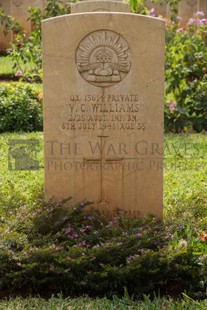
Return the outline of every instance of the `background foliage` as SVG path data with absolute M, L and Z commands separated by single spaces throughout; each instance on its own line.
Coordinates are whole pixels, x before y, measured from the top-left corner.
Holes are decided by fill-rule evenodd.
M 179 28 L 173 24 L 169 24 L 166 33 L 166 57 L 165 74 L 166 78 L 165 93 L 165 126 L 166 130 L 177 132 L 192 130 L 199 132 L 207 129 L 207 46 L 204 37 L 206 29 L 207 20 L 198 15 L 195 19 L 191 19 L 192 24 L 190 23 L 184 28 Z
M 207 129 L 207 43 L 205 38 L 207 31 L 207 19 L 204 18 L 202 12 L 197 12 L 190 20 L 185 27 L 179 28 L 179 20 L 177 16 L 177 8 L 178 0 L 164 2 L 169 2 L 171 14 L 169 19 L 165 18 L 166 28 L 166 42 L 165 89 L 165 130 L 174 132 L 193 131 L 200 132 Z M 10 48 L 9 54 L 17 71 L 17 75 L 22 75 L 24 80 L 31 81 L 41 81 L 42 77 L 42 62 L 41 39 L 41 21 L 46 18 L 70 13 L 69 5 L 61 0 L 48 0 L 43 11 L 36 8 L 29 8 L 30 17 L 33 27 L 31 34 L 26 33 L 21 27 L 12 17 L 5 16 L 1 10 L 0 17 L 0 21 L 4 26 L 5 32 L 12 30 L 15 34 L 15 39 Z M 130 0 L 132 11 L 147 15 L 147 14 L 154 15 L 146 7 L 142 0 Z M 154 0 L 151 2 L 163 2 Z
M 24 132 L 33 131 L 38 131 L 42 130 L 43 126 L 42 124 L 43 120 L 42 111 L 42 95 L 35 85 L 19 82 L 21 83 L 1 83 L 0 86 L 0 132 L 21 131 L 26 131 Z
M 32 29 L 31 33 L 27 33 L 14 19 L 13 17 L 5 15 L 1 9 L 0 12 L 0 21 L 4 28 L 5 35 L 10 29 L 15 33 L 15 38 L 11 45 L 9 52 L 9 54 L 14 64 L 14 68 L 17 70 L 20 70 L 25 79 L 31 81 L 42 81 L 42 63 L 41 32 L 41 21 L 48 18 L 66 14 L 70 13 L 69 4 L 65 3 L 61 0 L 48 0 L 45 6 L 43 12 L 38 8 L 29 7 L 28 11 L 30 16 L 29 19 L 32 24 Z M 31 64 L 30 65 L 29 69 L 22 65 L 27 63 Z

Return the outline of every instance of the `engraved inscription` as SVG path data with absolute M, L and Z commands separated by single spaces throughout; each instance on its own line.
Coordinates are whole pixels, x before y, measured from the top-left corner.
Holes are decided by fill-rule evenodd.
M 134 130 L 143 131 L 146 129 L 146 125 L 142 118 L 143 117 L 142 107 L 144 103 L 144 99 L 136 94 L 123 94 L 115 95 L 111 94 L 105 95 L 89 94 L 81 95 L 76 93 L 70 95 L 66 103 L 67 108 L 63 115 L 62 130 L 87 130 L 91 131 L 98 130 Z
M 123 80 L 124 77 L 129 73 L 131 66 L 131 62 L 130 51 L 129 46 L 125 39 L 119 34 L 115 32 L 107 30 L 101 30 L 90 33 L 86 36 L 80 43 L 77 49 L 76 54 L 76 62 L 77 68 L 82 77 L 88 82 L 93 85 L 101 87 L 106 87 L 114 85 Z

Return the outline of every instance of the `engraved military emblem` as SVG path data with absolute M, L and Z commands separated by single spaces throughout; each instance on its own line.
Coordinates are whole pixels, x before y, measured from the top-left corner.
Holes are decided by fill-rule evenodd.
M 108 30 L 101 30 L 90 33 L 86 36 L 80 43 L 77 49 L 76 54 L 76 62 L 77 68 L 82 77 L 88 82 L 93 85 L 101 87 L 106 87 L 114 85 L 123 80 L 130 70 L 131 66 L 131 55 L 129 46 L 125 39 L 119 34 L 115 32 Z

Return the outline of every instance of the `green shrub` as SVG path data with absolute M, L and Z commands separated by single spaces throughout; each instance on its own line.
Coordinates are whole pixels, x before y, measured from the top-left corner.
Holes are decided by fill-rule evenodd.
M 165 127 L 166 131 L 180 132 L 182 131 L 193 130 L 197 132 L 207 129 L 207 55 L 207 46 L 203 39 L 202 35 L 205 30 L 206 19 L 201 20 L 198 15 L 197 19 L 192 19 L 189 21 L 189 25 L 184 28 L 178 28 L 172 25 L 166 30 L 166 58 L 165 75 L 166 79 L 165 92 Z M 195 24 L 190 24 L 195 20 Z
M 25 132 L 38 131 L 42 131 L 42 98 L 40 93 L 34 85 L 23 83 L 2 83 L 0 86 L 0 132 L 25 131 Z
M 172 234 L 167 224 L 162 221 L 151 216 L 144 218 L 126 218 L 123 213 L 119 211 L 113 216 L 107 218 L 95 210 L 85 212 L 85 208 L 88 203 L 84 202 L 71 209 L 64 207 L 64 202 L 57 205 L 43 203 L 32 213 L 26 218 L 22 218 L 16 228 L 16 233 L 9 228 L 1 237 L 0 244 L 0 262 L 3 267 L 0 271 L 1 275 L 0 288 L 2 293 L 9 294 L 39 294 L 44 296 L 58 293 L 61 291 L 64 295 L 75 296 L 86 294 L 90 296 L 124 296 L 125 291 L 137 298 L 141 298 L 145 294 L 152 296 L 157 293 L 176 296 L 185 291 L 190 297 L 202 298 L 206 297 L 207 275 L 206 243 L 193 235 L 188 226 L 182 235 L 177 233 Z

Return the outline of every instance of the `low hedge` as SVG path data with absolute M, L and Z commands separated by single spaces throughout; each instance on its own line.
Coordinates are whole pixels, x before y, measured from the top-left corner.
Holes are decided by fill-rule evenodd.
M 0 83 L 0 132 L 14 132 L 23 131 L 27 132 L 36 131 L 41 131 L 43 128 L 43 122 L 42 109 L 43 101 L 42 96 L 40 92 L 36 86 L 28 83 L 24 83 L 20 82 L 16 83 L 14 82 L 12 83 Z
M 44 204 L 34 213 L 24 214 L 16 224 L 16 228 L 7 229 L 1 236 L 0 245 L 0 290 L 2 296 L 20 294 L 24 295 L 38 294 L 46 297 L 61 292 L 66 296 L 80 296 L 84 294 L 95 297 L 100 296 L 124 296 L 125 291 L 136 298 L 142 298 L 143 294 L 151 296 L 155 294 L 177 296 L 183 292 L 194 298 L 205 298 L 207 285 L 207 259 L 206 255 L 207 245 L 205 240 L 197 238 L 188 227 L 180 235 L 172 232 L 168 225 L 161 220 L 150 216 L 143 219 L 139 218 L 127 218 L 120 211 L 109 219 L 94 210 L 84 212 L 86 203 L 82 203 L 71 209 L 66 208 L 62 205 Z

